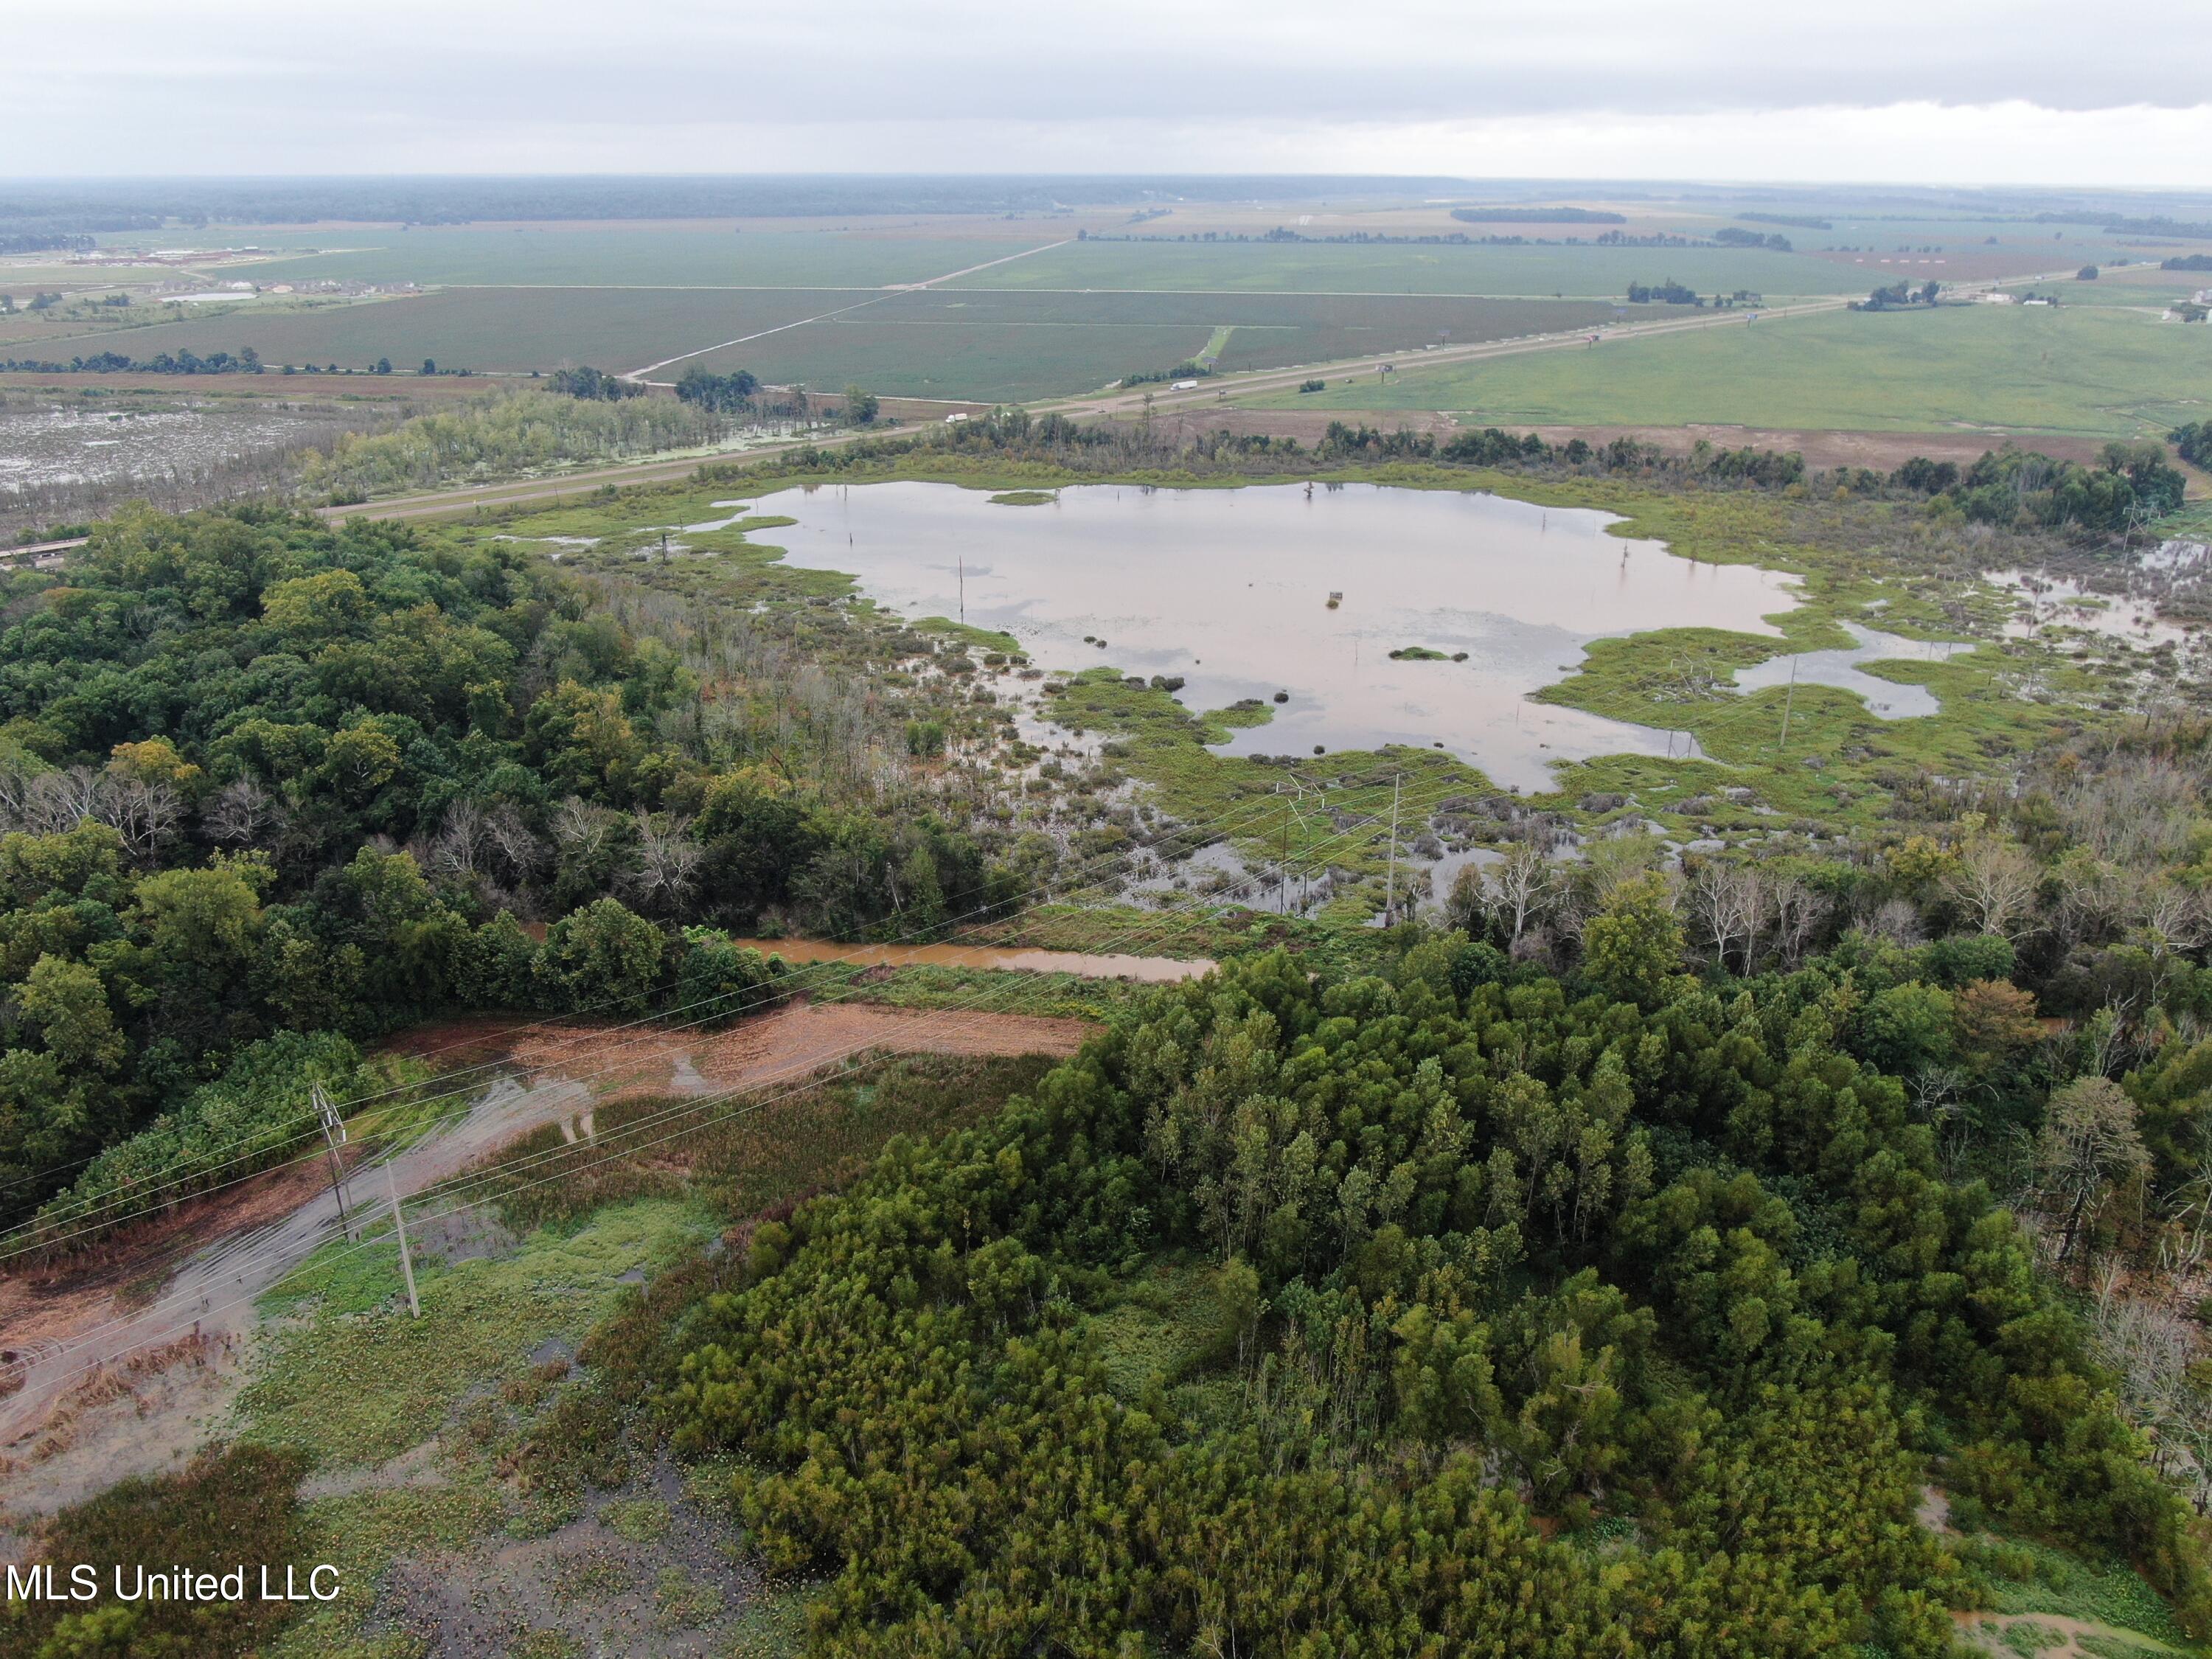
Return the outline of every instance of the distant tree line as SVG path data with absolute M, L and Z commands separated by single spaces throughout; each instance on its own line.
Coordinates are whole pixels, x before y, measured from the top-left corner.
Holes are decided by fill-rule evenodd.
M 2161 263 L 2161 270 L 2187 271 L 2212 271 L 2212 254 L 2191 254 L 2167 258 Z
M 1632 282 L 1627 288 L 1626 299 L 1632 304 L 1660 303 L 1698 307 L 1702 307 L 1706 301 L 1698 293 L 1669 277 L 1656 286 Z
M 1170 368 L 1135 372 L 1122 377 L 1119 385 L 1125 387 L 1187 379 L 1209 377 L 1213 372 L 1211 368 L 1194 360 L 1188 360 Z
M 1737 219 L 1748 222 L 1776 224 L 1799 228 L 1828 231 L 1833 228 L 1832 222 L 1819 217 L 1746 210 L 1735 215 Z
M 677 382 L 676 395 L 680 400 L 720 414 L 751 412 L 761 383 L 752 372 L 740 368 L 727 374 L 712 374 L 695 365 L 685 371 Z
M 132 373 L 161 374 L 198 375 L 264 373 L 264 366 L 255 349 L 246 346 L 235 355 L 220 350 L 204 358 L 187 349 L 161 353 L 152 359 L 137 360 L 112 350 L 72 359 L 66 362 L 14 359 L 0 361 L 0 371 L 46 374 L 73 373 Z
M 1682 454 L 1624 437 L 1597 446 L 1578 437 L 1555 446 L 1534 433 L 1516 434 L 1494 427 L 1456 433 L 1441 441 L 1432 433 L 1332 422 L 1320 441 L 1309 448 L 1293 438 L 1216 432 L 1172 441 L 1122 424 L 1081 424 L 1065 416 L 1004 409 L 985 417 L 920 435 L 794 451 L 777 467 L 798 475 L 864 472 L 921 451 L 998 461 L 1034 462 L 1077 472 L 1154 471 L 1187 477 L 1297 471 L 1318 460 L 1340 466 L 1399 462 L 1620 475 L 1712 487 L 1843 491 L 1851 495 L 1918 500 L 1930 514 L 2008 528 L 2106 538 L 2173 513 L 2181 506 L 2185 479 L 2156 443 L 2108 444 L 2095 465 L 2085 465 L 2006 445 L 1968 465 L 1916 457 L 1890 473 L 1847 467 L 1815 476 L 1798 453 L 1698 443 Z M 699 474 L 702 483 L 758 482 L 763 471 L 708 465 Z M 2200 429 L 2187 428 L 2193 448 L 2208 441 Z
M 2006 445 L 1963 469 L 1954 464 L 1914 457 L 1889 475 L 1890 483 L 1950 506 L 1973 522 L 2115 532 L 2180 509 L 2186 480 L 2154 442 L 2106 444 L 2096 465 L 2090 467 Z M 2186 459 L 2184 433 L 2191 445 L 2203 441 L 2202 434 L 2185 428 L 2172 440 Z
M 2212 418 L 2180 426 L 2169 434 L 2169 440 L 2183 459 L 2200 467 L 2212 469 Z
M 1879 311 L 1936 304 L 1941 290 L 1941 283 L 1932 279 L 1917 287 L 1903 281 L 1872 290 L 1867 300 L 1850 302 L 1851 310 Z
M 17 254 L 50 251 L 90 252 L 96 245 L 93 236 L 47 231 L 0 229 L 0 254 Z
M 549 388 L 555 392 L 586 400 L 617 401 L 644 395 L 644 386 L 586 366 L 557 370 L 549 378 Z
M 1730 226 L 1722 228 L 1715 231 L 1713 240 L 1722 246 L 1741 248 L 1760 248 L 1785 252 L 1794 251 L 1790 240 L 1778 233 L 1763 234 Z

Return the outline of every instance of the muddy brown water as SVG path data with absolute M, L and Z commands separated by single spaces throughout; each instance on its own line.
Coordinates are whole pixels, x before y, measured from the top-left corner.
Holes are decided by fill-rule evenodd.
M 1749 565 L 1712 566 L 1674 556 L 1663 544 L 1610 534 L 1618 519 L 1598 511 L 1543 507 L 1481 493 L 1316 483 L 1180 490 L 1109 485 L 1064 488 L 1044 505 L 1008 506 L 954 485 L 904 482 L 789 489 L 758 498 L 754 510 L 796 520 L 759 538 L 784 546 L 792 563 L 851 574 L 868 596 L 912 617 L 946 617 L 1011 635 L 1042 669 L 1110 668 L 1123 675 L 1178 677 L 1186 708 L 1217 711 L 1249 698 L 1268 716 L 1218 746 L 1228 755 L 1370 750 L 1394 744 L 1446 750 L 1481 768 L 1495 783 L 1545 789 L 1556 763 L 1621 752 L 1681 755 L 1685 736 L 1533 700 L 1533 694 L 1575 673 L 1595 641 L 1666 628 L 1710 627 L 1776 638 L 1768 617 L 1799 603 L 1792 578 Z
M 750 939 L 732 942 L 792 962 L 849 961 L 866 967 L 937 966 L 978 970 L 1069 974 L 1078 977 L 1164 983 L 1202 976 L 1218 966 L 1212 960 L 945 944 L 845 945 L 829 941 Z

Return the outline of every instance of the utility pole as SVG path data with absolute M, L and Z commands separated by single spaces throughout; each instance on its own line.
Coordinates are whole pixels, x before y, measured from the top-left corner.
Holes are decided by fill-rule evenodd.
M 1386 903 L 1383 925 L 1386 928 L 1392 925 L 1395 911 L 1395 872 L 1397 850 L 1402 772 L 1394 776 L 1393 807 L 1390 832 L 1389 871 L 1386 890 Z
M 385 1164 L 391 1211 L 398 1237 L 398 1256 L 405 1280 L 411 1316 L 419 1320 L 420 1308 L 404 1221 L 391 1163 L 388 1157 Z
M 959 619 L 964 627 L 964 555 L 961 555 L 957 562 Z
M 319 1081 L 311 1085 L 313 1103 L 318 1114 L 319 1127 L 325 1139 L 332 1173 L 332 1192 L 342 1224 L 349 1239 L 352 1237 L 351 1225 L 345 1209 L 343 1191 L 343 1165 L 339 1148 L 346 1140 L 347 1133 L 343 1121 Z
M 664 530 L 660 535 L 661 561 L 664 564 L 670 559 L 668 533 Z
M 1799 663 L 1797 655 L 1793 655 L 1790 679 L 1785 698 L 1785 704 L 1778 749 L 1778 753 L 1786 750 L 1787 736 L 1794 698 L 1794 688 L 1797 674 Z

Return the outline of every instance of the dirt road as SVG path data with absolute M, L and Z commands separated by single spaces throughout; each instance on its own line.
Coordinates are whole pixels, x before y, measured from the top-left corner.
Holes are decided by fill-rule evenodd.
M 535 1129 L 557 1123 L 570 1139 L 592 1139 L 594 1106 L 627 1094 L 726 1095 L 794 1085 L 818 1070 L 863 1052 L 1064 1055 L 1073 1053 L 1092 1028 L 1079 1020 L 970 1012 L 934 1012 L 854 1004 L 795 1002 L 720 1031 L 643 1032 L 599 1028 L 586 1023 L 523 1028 L 508 1047 L 515 1071 L 484 1089 L 461 1115 L 386 1159 L 352 1168 L 343 1194 L 349 1214 L 379 1216 L 386 1200 L 386 1167 L 404 1199 L 438 1186 Z M 151 1259 L 112 1266 L 96 1294 L 60 1287 L 46 1297 L 34 1286 L 14 1285 L 0 1347 L 17 1356 L 3 1374 L 21 1385 L 0 1403 L 0 1456 L 17 1452 L 95 1364 L 126 1363 L 131 1356 L 198 1339 L 227 1341 L 245 1336 L 258 1320 L 253 1302 L 340 1231 L 339 1195 L 311 1187 L 313 1164 L 271 1174 L 270 1182 L 290 1182 L 295 1202 L 176 1258 L 176 1238 L 202 1236 L 192 1227 L 168 1226 Z M 130 1297 L 126 1288 L 166 1273 L 167 1279 L 151 1297 Z

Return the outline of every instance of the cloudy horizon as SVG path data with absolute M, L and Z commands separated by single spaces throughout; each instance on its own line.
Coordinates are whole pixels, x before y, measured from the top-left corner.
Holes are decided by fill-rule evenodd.
M 1355 18 L 1310 3 L 1194 10 L 1139 0 L 1104 15 L 1012 13 L 971 0 L 913 9 L 872 0 L 837 11 L 796 15 L 663 0 L 616 15 L 581 0 L 453 5 L 402 0 L 365 12 L 309 11 L 271 0 L 235 0 L 217 15 L 155 0 L 103 0 L 105 51 L 87 52 L 81 31 L 21 32 L 9 42 L 17 90 L 0 115 L 9 173 L 19 177 L 611 173 L 1344 173 L 1506 177 L 2202 187 L 2212 145 L 2212 14 L 2185 9 L 2162 21 L 2155 52 L 2115 52 L 2109 19 L 2045 0 L 2005 9 L 1943 5 L 1892 30 L 1832 0 L 1701 28 L 1618 0 L 1574 0 L 1534 15 L 1498 6 L 1387 0 Z

